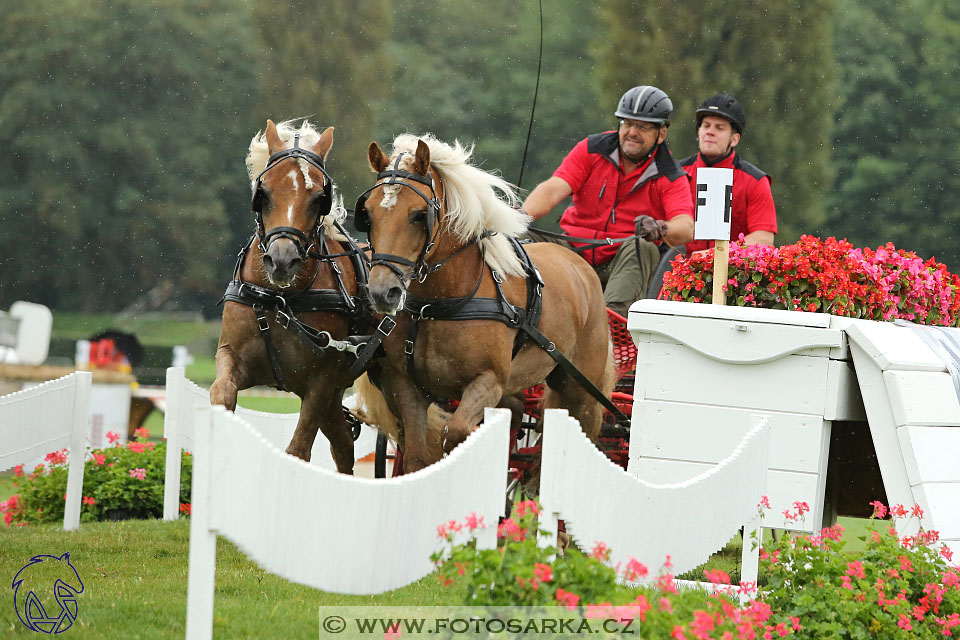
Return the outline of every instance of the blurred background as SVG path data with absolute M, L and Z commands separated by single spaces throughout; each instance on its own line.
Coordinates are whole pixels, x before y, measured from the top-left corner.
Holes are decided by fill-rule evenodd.
M 54 310 L 54 338 L 83 338 L 110 326 L 136 333 L 145 344 L 165 341 L 142 328 L 155 325 L 160 334 L 174 330 L 153 315 L 197 326 L 218 316 L 217 304 L 241 244 L 254 230 L 243 160 L 248 143 L 267 121 L 306 116 L 320 126 L 335 125 L 337 137 L 328 165 L 349 205 L 372 181 L 364 150 L 372 139 L 387 145 L 397 133 L 431 131 L 441 138 L 475 144 L 475 158 L 483 167 L 518 182 L 536 82 L 542 18 L 542 73 L 522 187 L 527 191 L 549 175 L 579 138 L 616 126 L 612 113 L 620 93 L 637 84 L 655 84 L 669 93 L 676 107 L 668 141 L 677 159 L 696 152 L 693 111 L 702 100 L 720 90 L 738 97 L 747 110 L 747 128 L 738 152 L 771 175 L 781 231 L 777 244 L 791 243 L 804 233 L 848 238 L 857 247 L 889 242 L 957 269 L 960 252 L 952 235 L 960 214 L 955 194 L 960 186 L 960 85 L 953 77 L 960 48 L 960 4 L 943 0 L 662 0 L 632 1 L 486 0 L 332 1 L 177 0 L 0 0 L 0 310 L 21 299 L 45 305 Z M 217 339 L 213 325 L 168 339 L 200 355 Z M 554 226 L 561 207 L 538 226 Z

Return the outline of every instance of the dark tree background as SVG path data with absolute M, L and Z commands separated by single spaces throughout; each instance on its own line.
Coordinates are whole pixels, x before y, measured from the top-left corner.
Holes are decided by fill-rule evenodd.
M 539 2 L 443 0 L 332 2 L 242 0 L 117 0 L 108 4 L 93 0 L 0 0 L 0 309 L 21 298 L 63 309 L 114 311 L 148 300 L 164 289 L 173 308 L 212 309 L 228 277 L 239 242 L 252 232 L 249 183 L 242 164 L 248 142 L 267 121 L 306 116 L 319 125 L 337 126 L 330 167 L 348 202 L 372 182 L 364 151 L 372 139 L 384 145 L 404 130 L 474 144 L 477 162 L 517 183 L 537 76 L 540 19 Z M 959 86 L 953 79 L 960 42 L 960 6 L 948 0 L 817 0 L 762 3 L 755 0 L 603 0 L 596 2 L 543 2 L 543 63 L 536 114 L 522 185 L 527 190 L 549 175 L 579 138 L 615 126 L 612 112 L 622 91 L 637 84 L 656 84 L 668 92 L 677 107 L 669 139 L 677 158 L 695 152 L 693 113 L 698 103 L 716 91 L 730 91 L 746 105 L 748 123 L 741 153 L 772 175 L 781 230 L 777 243 L 793 242 L 801 233 L 847 237 L 858 246 L 875 246 L 888 241 L 959 268 L 953 230 L 960 218 L 953 194 L 960 185 Z

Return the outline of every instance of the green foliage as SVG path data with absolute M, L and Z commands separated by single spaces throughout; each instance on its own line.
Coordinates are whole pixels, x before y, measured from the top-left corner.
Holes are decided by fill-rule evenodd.
M 166 441 L 157 444 L 147 440 L 149 432 L 141 428 L 137 437 L 125 446 L 118 444 L 109 448 L 91 451 L 84 468 L 81 522 L 135 518 L 158 518 L 163 516 L 163 505 Z M 7 524 L 54 523 L 63 521 L 68 469 L 66 450 L 47 454 L 45 465 L 40 465 L 28 475 L 19 469 L 15 483 L 19 493 L 0 506 Z M 189 507 L 192 475 L 192 458 L 182 451 L 180 496 L 181 510 L 189 514 Z
M 829 233 L 846 237 L 856 244 L 872 246 L 890 241 L 897 245 L 912 246 L 923 257 L 933 256 L 956 269 L 960 256 L 952 231 L 960 222 L 960 208 L 953 194 L 960 188 L 956 140 L 960 130 L 956 106 L 960 97 L 960 88 L 953 80 L 956 68 L 956 52 L 960 46 L 960 6 L 948 0 L 839 0 L 836 27 L 836 50 L 841 75 L 840 90 L 841 98 L 834 138 L 836 182 L 829 198 Z
M 743 103 L 748 121 L 738 152 L 772 176 L 779 228 L 778 242 L 792 242 L 824 220 L 822 197 L 832 179 L 829 150 L 834 104 L 836 67 L 832 45 L 833 0 L 792 1 L 760 4 L 749 0 L 691 0 L 636 3 L 629 0 L 603 0 L 600 5 L 606 28 L 596 47 L 600 60 L 597 74 L 606 104 L 613 106 L 625 89 L 638 84 L 654 84 L 669 93 L 675 109 L 668 141 L 678 159 L 697 152 L 694 110 L 704 99 L 717 92 L 729 92 Z
M 775 611 L 786 612 L 797 618 L 801 627 L 795 635 L 800 638 L 944 638 L 950 629 L 960 628 L 960 574 L 948 567 L 934 545 L 936 533 L 921 530 L 915 535 L 901 539 L 890 522 L 875 521 L 865 536 L 866 547 L 858 554 L 845 552 L 839 524 L 816 535 L 783 536 L 775 547 L 763 552 L 763 564 L 769 575 L 763 599 Z M 897 513 L 901 528 L 905 528 L 908 512 L 900 505 L 891 508 Z M 914 507 L 913 514 L 920 514 L 919 507 Z
M 350 196 L 368 187 L 369 171 L 366 160 L 366 149 L 373 137 L 376 116 L 371 104 L 390 93 L 389 73 L 390 62 L 384 53 L 390 34 L 394 5 L 387 0 L 369 0 L 358 4 L 333 1 L 284 0 L 279 2 L 257 2 L 253 4 L 254 19 L 259 33 L 259 56 L 260 95 L 257 104 L 258 120 L 251 134 L 264 127 L 267 118 L 277 121 L 298 117 L 307 117 L 320 127 L 335 126 L 334 144 L 328 159 L 328 167 L 351 208 Z
M 378 141 L 385 145 L 401 132 L 432 132 L 443 140 L 476 143 L 476 156 L 486 169 L 499 171 L 509 182 L 518 182 L 536 82 L 540 35 L 540 18 L 537 3 L 496 0 L 484 3 L 417 0 L 403 4 L 403 11 L 397 11 L 393 40 L 389 50 L 394 66 L 392 95 L 378 106 Z M 591 81 L 593 62 L 588 54 L 589 42 L 603 32 L 592 3 L 544 3 L 543 30 L 543 60 L 535 118 L 522 186 L 528 190 L 551 175 L 571 148 L 584 136 L 613 126 L 612 109 L 597 100 L 597 89 Z M 559 206 L 551 217 L 558 218 L 562 210 Z M 547 228 L 546 220 L 537 224 Z
M 86 0 L 39 0 L 29 3 L 0 3 L 0 145 L 5 151 L 0 157 L 0 204 L 4 211 L 5 230 L 0 239 L 0 307 L 22 297 L 50 305 L 93 310 L 119 308 L 162 280 L 172 280 L 182 292 L 212 292 L 220 287 L 219 261 L 230 262 L 222 249 L 227 212 L 247 193 L 242 161 L 248 122 L 238 111 L 254 89 L 251 22 L 245 8 L 224 0 L 185 3 L 179 0 L 121 0 L 109 3 Z

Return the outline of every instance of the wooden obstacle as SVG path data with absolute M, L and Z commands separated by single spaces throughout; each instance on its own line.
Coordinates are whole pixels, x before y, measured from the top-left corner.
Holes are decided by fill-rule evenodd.
M 186 378 L 183 366 L 167 368 L 164 433 L 167 443 L 163 519 L 175 520 L 179 517 L 181 461 L 180 450 L 194 452 L 194 424 L 199 410 L 210 408 L 209 392 Z M 235 414 L 251 426 L 276 448 L 284 450 L 290 441 L 299 419 L 299 413 L 269 413 L 238 407 Z M 318 431 L 311 454 L 311 464 L 331 470 L 336 469 L 327 439 Z M 355 459 L 359 459 L 375 451 L 377 430 L 362 424 L 360 436 L 355 442 Z
M 487 523 L 477 539 L 481 548 L 496 547 L 496 525 L 505 508 L 506 473 L 509 444 L 510 411 L 502 409 L 486 409 L 484 424 L 443 460 L 423 470 L 399 478 L 374 480 L 345 476 L 284 454 L 241 418 L 220 407 L 199 411 L 195 429 L 187 614 L 187 638 L 210 638 L 212 633 L 217 535 L 228 538 L 263 568 L 292 581 L 330 592 L 353 594 L 375 594 L 407 585 L 435 570 L 429 558 L 438 546 L 437 525 L 475 513 Z
M 556 539 L 558 518 L 564 520 L 567 531 L 582 549 L 590 549 L 598 542 L 604 542 L 610 550 L 610 564 L 625 566 L 631 557 L 648 566 L 652 580 L 669 555 L 675 575 L 684 573 L 702 564 L 718 551 L 744 526 L 744 537 L 741 582 L 757 582 L 759 545 L 751 546 L 750 540 L 761 540 L 758 504 L 766 492 L 768 436 L 768 417 L 754 415 L 743 439 L 717 464 L 697 476 L 678 483 L 655 484 L 632 476 L 613 463 L 588 440 L 577 421 L 562 410 L 547 410 L 545 414 L 540 499 L 541 503 L 540 526 L 547 534 L 540 539 L 542 543 L 553 544 Z
M 80 515 L 84 465 L 87 447 L 87 433 L 92 377 L 89 372 L 75 372 L 61 378 L 21 391 L 0 397 L 0 472 L 21 464 L 29 464 L 48 453 L 65 448 L 69 448 L 69 465 L 64 518 L 64 530 L 78 529 Z

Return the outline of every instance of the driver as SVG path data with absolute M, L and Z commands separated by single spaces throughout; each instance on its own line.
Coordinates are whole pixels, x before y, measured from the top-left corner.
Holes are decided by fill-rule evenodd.
M 585 246 L 572 238 L 612 239 L 642 236 L 617 244 L 597 246 L 582 253 L 598 274 L 604 287 L 606 306 L 624 316 L 633 302 L 643 297 L 660 260 L 659 243 L 664 240 L 670 246 L 681 245 L 692 239 L 694 227 L 693 204 L 686 175 L 667 147 L 666 138 L 673 106 L 666 93 L 654 86 L 636 86 L 623 94 L 615 111 L 619 129 L 591 135 L 575 146 L 551 177 L 534 188 L 524 202 L 522 209 L 535 220 L 543 217 L 565 198 L 572 195 L 572 205 L 565 210 L 559 225 L 571 237 L 570 245 Z M 530 237 L 543 240 L 531 229 Z

